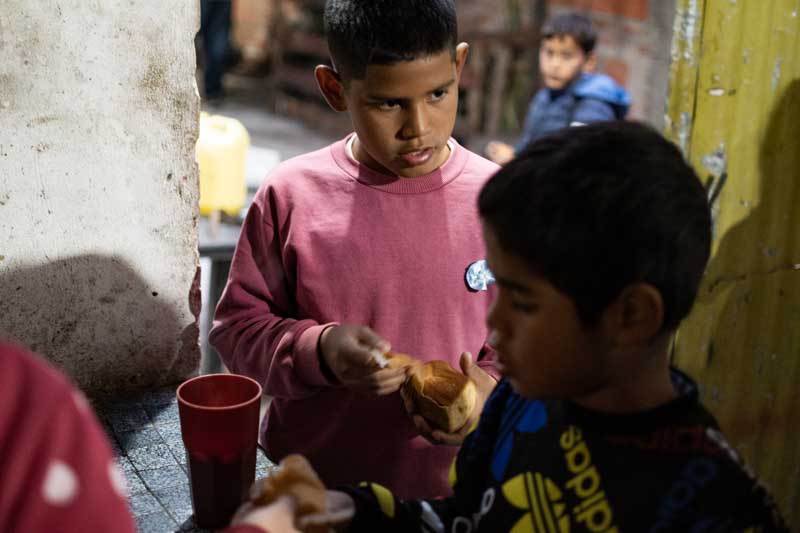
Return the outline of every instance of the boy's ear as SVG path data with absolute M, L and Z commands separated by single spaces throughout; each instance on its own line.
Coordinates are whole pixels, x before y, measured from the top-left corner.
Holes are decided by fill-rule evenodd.
M 466 42 L 462 42 L 456 46 L 456 55 L 455 57 L 457 73 L 459 80 L 464 67 L 465 66 L 469 51 L 469 46 Z
M 581 70 L 585 73 L 592 73 L 596 72 L 597 66 L 597 56 L 593 50 L 586 55 L 586 59 Z
M 606 326 L 610 328 L 617 344 L 621 346 L 630 346 L 640 344 L 648 344 L 659 335 L 664 319 L 664 306 L 661 294 L 655 287 L 648 283 L 634 283 L 624 288 L 618 296 L 606 310 L 605 314 Z
M 332 68 L 326 65 L 318 65 L 315 69 L 315 77 L 319 88 L 325 100 L 332 109 L 338 112 L 347 111 L 347 103 L 344 97 L 344 86 L 340 75 Z

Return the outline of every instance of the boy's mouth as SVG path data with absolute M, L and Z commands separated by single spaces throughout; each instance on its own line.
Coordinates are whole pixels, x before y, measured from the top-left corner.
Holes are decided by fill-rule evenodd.
M 412 151 L 399 154 L 399 159 L 409 167 L 414 167 L 423 165 L 429 161 L 432 157 L 434 152 L 433 148 L 426 148 L 418 150 Z

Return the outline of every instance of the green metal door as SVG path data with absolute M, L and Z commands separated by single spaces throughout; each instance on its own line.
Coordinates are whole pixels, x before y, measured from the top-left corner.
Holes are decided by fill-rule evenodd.
M 715 235 L 713 254 L 694 310 L 680 330 L 675 344 L 674 361 L 700 381 L 704 403 L 713 411 L 729 438 L 776 496 L 783 511 L 795 528 L 800 528 L 800 0 L 678 0 L 666 133 L 684 150 L 708 188 L 713 207 Z

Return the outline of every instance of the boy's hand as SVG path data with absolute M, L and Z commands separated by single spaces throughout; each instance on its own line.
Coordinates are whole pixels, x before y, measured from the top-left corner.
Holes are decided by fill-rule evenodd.
M 514 158 L 515 154 L 514 148 L 512 146 L 502 142 L 496 141 L 491 141 L 486 148 L 486 154 L 488 158 L 498 164 L 503 165 L 505 164 Z
M 342 325 L 328 328 L 323 333 L 320 340 L 320 355 L 341 384 L 349 388 L 378 395 L 387 395 L 397 391 L 406 379 L 406 368 L 380 368 L 374 357 L 374 353 L 385 354 L 391 346 L 368 327 L 351 325 Z
M 415 412 L 415 408 L 411 399 L 401 393 L 407 411 L 412 415 L 412 419 L 420 434 L 433 444 L 442 444 L 460 446 L 466 437 L 476 426 L 484 405 L 489 396 L 497 383 L 492 376 L 475 364 L 469 352 L 462 352 L 460 359 L 460 365 L 463 373 L 468 376 L 474 381 L 477 391 L 477 400 L 472 413 L 463 426 L 457 431 L 450 433 L 432 427 L 422 416 Z
M 240 507 L 232 521 L 232 525 L 239 524 L 246 524 L 253 525 L 271 533 L 297 533 L 311 529 L 319 531 L 320 526 L 326 526 L 336 531 L 345 531 L 349 526 L 355 514 L 355 505 L 351 497 L 344 492 L 328 490 L 326 494 L 326 510 L 324 514 L 313 514 L 295 518 L 296 503 L 293 497 L 287 495 L 268 505 L 256 505 L 249 501 Z M 253 490 L 257 490 L 258 481 Z
M 287 533 L 299 533 L 295 526 L 295 499 L 289 496 L 283 496 L 274 502 L 268 505 L 255 505 L 249 501 L 242 505 L 237 512 L 232 521 L 232 525 L 241 524 L 247 524 L 255 526 L 265 531 Z
M 325 514 L 317 514 L 307 515 L 299 519 L 297 525 L 303 532 L 307 529 L 315 528 L 319 530 L 320 526 L 325 526 L 337 532 L 346 531 L 355 515 L 355 504 L 352 498 L 346 493 L 340 491 L 328 490 L 326 494 L 326 510 Z

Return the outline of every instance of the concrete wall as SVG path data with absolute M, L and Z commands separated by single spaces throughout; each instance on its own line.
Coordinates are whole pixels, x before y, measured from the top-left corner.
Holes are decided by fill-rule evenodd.
M 199 295 L 195 280 L 198 262 L 196 239 L 198 184 L 193 151 L 197 133 L 198 98 L 194 79 L 195 63 L 193 38 L 199 24 L 199 2 L 175 2 L 112 0 L 2 0 L 0 15 L 0 306 L 0 337 L 14 339 L 41 352 L 67 372 L 84 389 L 94 394 L 174 382 L 193 372 L 198 363 L 197 318 Z

